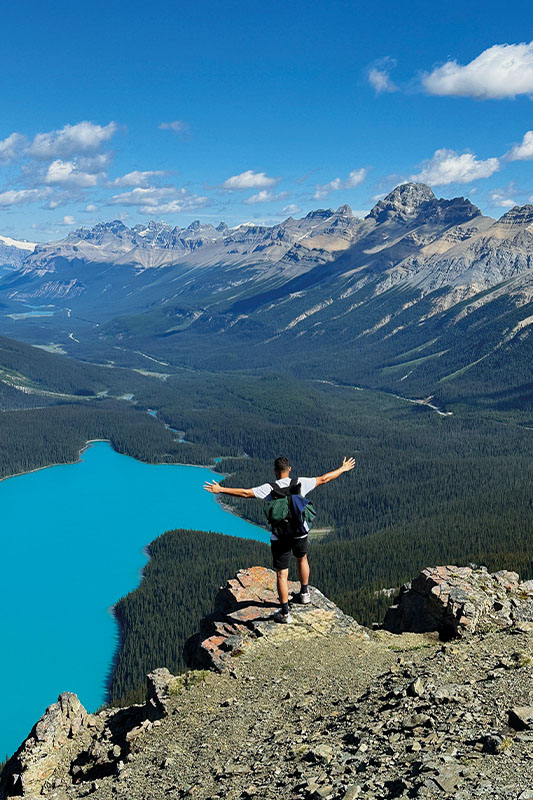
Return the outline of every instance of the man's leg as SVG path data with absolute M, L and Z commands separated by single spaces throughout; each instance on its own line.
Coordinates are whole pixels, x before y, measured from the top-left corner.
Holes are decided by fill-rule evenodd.
M 279 600 L 282 607 L 282 610 L 288 603 L 288 569 L 276 569 L 277 583 L 277 588 Z M 284 613 L 288 613 L 288 606 L 287 609 Z
M 276 572 L 276 579 L 278 595 L 281 607 L 280 611 L 274 617 L 277 622 L 291 622 L 293 617 L 289 614 L 288 599 L 288 578 L 290 551 L 291 550 L 290 543 L 282 540 L 275 540 L 271 542 L 271 547 L 273 559 L 273 567 Z
M 301 583 L 301 591 L 307 591 L 309 580 L 309 576 L 310 572 L 308 558 L 306 554 L 304 556 L 297 558 L 297 565 L 300 583 Z

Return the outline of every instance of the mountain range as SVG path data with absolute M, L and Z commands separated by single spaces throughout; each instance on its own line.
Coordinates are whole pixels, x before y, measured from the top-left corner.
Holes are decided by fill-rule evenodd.
M 14 253 L 0 284 L 0 301 L 4 308 L 5 333 L 37 343 L 58 342 L 70 353 L 97 360 L 119 346 L 118 362 L 133 365 L 138 350 L 169 363 L 213 369 L 248 366 L 265 368 L 291 357 L 291 371 L 349 384 L 361 382 L 409 395 L 437 395 L 444 402 L 465 393 L 488 396 L 506 385 L 525 398 L 531 383 L 530 358 L 533 311 L 533 205 L 511 208 L 498 221 L 486 216 L 466 198 L 438 199 L 425 184 L 408 183 L 398 186 L 363 218 L 354 216 L 349 206 L 316 210 L 297 220 L 291 218 L 271 227 L 248 223 L 232 228 L 194 222 L 185 229 L 156 222 L 129 228 L 118 220 L 71 232 L 63 240 Z M 24 304 L 45 304 L 55 312 L 44 319 L 17 319 Z

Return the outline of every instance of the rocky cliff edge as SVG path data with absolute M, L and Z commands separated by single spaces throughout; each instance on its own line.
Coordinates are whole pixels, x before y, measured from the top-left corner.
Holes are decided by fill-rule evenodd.
M 403 589 L 396 607 L 388 614 L 388 626 L 404 632 L 366 631 L 315 589 L 310 607 L 293 605 L 294 625 L 276 625 L 270 617 L 276 608 L 273 572 L 260 568 L 241 571 L 217 595 L 213 614 L 203 620 L 199 634 L 190 640 L 186 649 L 191 663 L 205 667 L 174 677 L 164 667 L 149 674 L 146 704 L 88 714 L 74 694 L 66 693 L 50 706 L 3 771 L 0 796 L 62 800 L 90 796 L 97 799 L 160 800 L 164 798 L 320 800 L 377 800 L 400 797 L 513 800 L 533 798 L 533 585 L 514 574 L 451 566 L 428 569 Z

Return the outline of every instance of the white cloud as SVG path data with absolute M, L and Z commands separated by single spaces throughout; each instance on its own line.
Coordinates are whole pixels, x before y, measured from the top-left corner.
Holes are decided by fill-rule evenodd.
M 206 206 L 209 198 L 192 195 L 180 199 L 178 198 L 165 203 L 156 204 L 156 205 L 141 206 L 140 211 L 145 214 L 154 215 L 159 215 L 177 213 L 185 211 L 189 211 Z
M 165 171 L 144 171 L 134 170 L 110 182 L 110 186 L 124 187 L 133 186 L 144 187 L 148 186 L 153 178 L 166 176 L 168 173 Z
M 376 68 L 369 69 L 368 78 L 370 83 L 376 91 L 378 93 L 388 92 L 388 93 L 396 91 L 397 89 L 396 85 L 392 82 L 387 72 Z
M 446 185 L 452 183 L 465 183 L 483 178 L 488 178 L 500 168 L 499 158 L 490 158 L 480 162 L 473 153 L 467 153 L 459 154 L 452 150 L 443 148 L 437 150 L 432 158 L 422 163 L 421 172 L 411 176 L 409 180 L 422 182 L 431 185 Z
M 498 207 L 507 208 L 511 208 L 518 205 L 509 195 L 507 191 L 502 189 L 496 189 L 491 191 L 489 195 L 489 200 L 492 205 Z
M 99 180 L 99 175 L 81 171 L 74 162 L 58 160 L 50 163 L 44 180 L 47 185 L 56 185 L 69 187 L 86 188 L 96 186 Z
M 189 130 L 188 124 L 180 120 L 176 120 L 171 122 L 164 122 L 159 125 L 159 129 L 164 130 L 170 130 L 176 133 L 181 134 L 186 134 Z
M 114 205 L 138 206 L 142 213 L 151 214 L 159 214 L 176 213 L 186 210 L 190 210 L 204 206 L 208 203 L 208 198 L 189 193 L 185 188 L 163 187 L 159 188 L 153 187 L 137 187 L 131 191 L 113 196 L 109 202 Z
M 353 170 L 349 175 L 347 179 L 342 180 L 338 177 L 326 184 L 320 185 L 316 184 L 315 188 L 314 199 L 321 199 L 334 191 L 345 189 L 353 188 L 362 183 L 365 179 L 368 171 L 364 168 Z
M 27 146 L 27 138 L 20 134 L 15 132 L 0 142 L 0 161 L 11 161 L 20 157 Z
M 398 90 L 397 86 L 390 78 L 389 72 L 396 66 L 396 61 L 390 57 L 386 57 L 373 62 L 368 70 L 367 77 L 369 82 L 378 94 L 385 92 L 390 93 Z
M 243 190 L 253 188 L 261 188 L 273 186 L 279 182 L 280 178 L 271 178 L 267 176 L 265 172 L 254 173 L 251 169 L 240 174 L 233 176 L 227 179 L 222 185 L 223 189 L 234 190 Z
M 84 121 L 73 125 L 65 125 L 62 129 L 36 135 L 29 148 L 29 154 L 36 159 L 44 160 L 60 158 L 68 158 L 76 154 L 90 153 L 96 151 L 105 142 L 111 139 L 118 127 L 114 121 L 103 127 L 88 121 Z
M 347 179 L 344 183 L 343 188 L 352 188 L 357 186 L 365 180 L 367 172 L 366 168 L 360 168 L 362 169 L 351 171 Z
M 0 207 L 18 206 L 27 203 L 39 201 L 48 195 L 51 190 L 49 189 L 26 189 L 24 190 L 11 190 L 0 193 Z
M 447 62 L 422 76 L 422 82 L 428 93 L 443 96 L 455 96 L 472 97 L 480 99 L 493 99 L 512 98 L 520 94 L 533 94 L 533 42 L 529 43 L 495 45 L 487 49 L 469 63 L 465 65 L 458 64 L 455 60 Z
M 85 209 L 85 212 L 90 213 L 95 212 L 99 210 L 98 206 L 97 206 L 93 204 L 88 204 Z
M 108 151 L 107 153 L 101 153 L 90 156 L 81 156 L 75 159 L 74 162 L 77 168 L 81 171 L 89 173 L 96 173 L 100 174 L 105 172 L 109 166 L 112 159 L 111 155 Z
M 129 205 L 134 206 L 155 204 L 156 205 L 163 200 L 180 192 L 186 193 L 184 189 L 179 190 L 172 187 L 164 187 L 160 188 L 148 187 L 137 187 L 131 191 L 112 196 L 110 203 L 118 205 Z
M 268 190 L 262 190 L 256 194 L 249 197 L 243 201 L 246 204 L 254 204 L 266 202 L 278 201 L 287 198 L 290 194 L 287 192 L 282 192 L 278 194 L 274 194 Z
M 506 154 L 506 158 L 511 161 L 520 160 L 529 160 L 533 159 L 533 129 L 525 133 L 521 144 L 515 146 Z
M 73 216 L 69 215 L 65 215 L 63 219 L 63 223 L 62 224 L 70 226 L 75 224 L 75 219 Z
M 282 213 L 290 215 L 293 215 L 301 211 L 301 209 L 297 204 L 291 203 L 286 206 L 282 209 Z
M 273 193 L 268 190 L 261 190 L 260 192 L 245 199 L 243 203 L 249 204 L 253 204 L 273 201 L 274 197 Z

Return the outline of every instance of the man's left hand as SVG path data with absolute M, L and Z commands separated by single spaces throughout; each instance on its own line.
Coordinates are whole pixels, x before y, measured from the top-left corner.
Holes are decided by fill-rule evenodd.
M 203 488 L 207 491 L 214 494 L 219 493 L 222 491 L 220 485 L 215 481 L 211 481 L 213 482 L 207 482 L 205 483 Z

